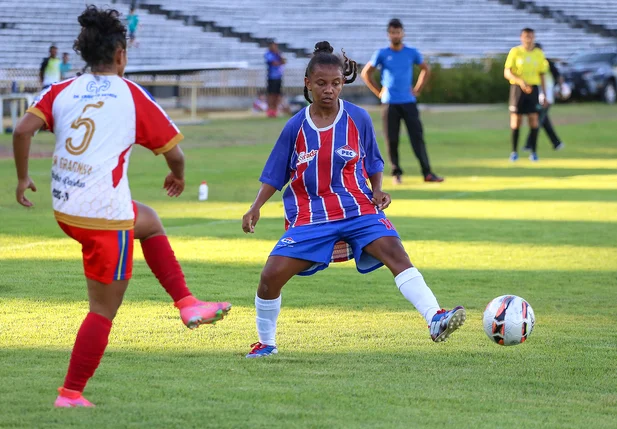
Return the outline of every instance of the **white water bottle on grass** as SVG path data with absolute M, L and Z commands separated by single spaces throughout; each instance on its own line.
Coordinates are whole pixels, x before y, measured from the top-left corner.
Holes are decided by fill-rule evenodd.
M 208 194 L 209 190 L 206 181 L 203 181 L 199 187 L 199 198 L 198 196 L 199 201 L 206 201 L 208 198 Z

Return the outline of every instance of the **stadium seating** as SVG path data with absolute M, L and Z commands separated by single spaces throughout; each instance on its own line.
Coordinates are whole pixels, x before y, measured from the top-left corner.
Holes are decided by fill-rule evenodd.
M 545 6 L 555 11 L 560 11 L 576 17 L 580 19 L 590 21 L 591 23 L 603 25 L 607 28 L 617 30 L 617 2 L 613 1 L 577 0 L 535 0 L 535 3 L 541 6 Z
M 345 47 L 349 55 L 361 62 L 366 62 L 377 47 L 386 43 L 385 25 L 390 18 L 398 17 L 407 25 L 408 43 L 415 45 L 424 52 L 438 56 L 481 57 L 505 52 L 518 42 L 518 35 L 521 28 L 528 26 L 536 29 L 538 36 L 552 57 L 565 58 L 578 48 L 617 43 L 615 39 L 600 37 L 552 20 L 490 0 L 440 0 L 438 9 L 430 2 L 417 2 L 412 5 L 406 0 L 392 0 L 386 3 L 377 3 L 371 0 L 305 2 L 300 0 L 275 0 L 269 1 L 237 0 L 233 2 L 190 0 L 175 2 L 159 0 L 143 0 L 141 4 L 158 5 L 162 10 L 176 11 L 207 21 L 215 21 L 219 25 L 228 26 L 238 31 L 248 31 L 256 37 L 271 38 L 297 48 L 311 49 L 317 40 L 328 39 L 335 47 Z M 599 0 L 592 3 L 602 4 Z
M 565 58 L 579 48 L 617 43 L 617 39 L 587 33 L 583 30 L 493 0 L 440 0 L 438 9 L 433 2 L 410 2 L 406 0 L 393 0 L 381 3 L 370 0 L 326 0 L 310 3 L 299 0 L 187 0 L 181 1 L 141 0 L 139 37 L 140 47 L 129 50 L 131 65 L 171 65 L 189 62 L 245 61 L 256 67 L 263 67 L 263 39 L 272 38 L 289 47 L 310 52 L 316 40 L 328 40 L 337 48 L 345 48 L 348 55 L 361 63 L 368 61 L 376 48 L 387 45 L 385 26 L 390 17 L 399 17 L 406 26 L 408 43 L 417 46 L 426 54 L 438 58 L 476 58 L 503 53 L 517 43 L 520 29 L 526 26 L 534 27 L 550 57 Z M 25 11 L 20 0 L 0 0 L 0 68 L 37 68 L 51 43 L 58 45 L 60 52 L 72 52 L 72 43 L 79 29 L 76 18 L 84 6 L 84 0 L 42 1 Z M 617 3 L 594 0 L 539 0 L 535 3 L 565 9 L 615 27 L 617 23 Z M 251 33 L 249 40 L 223 36 L 220 31 L 206 31 L 205 22 L 215 23 L 218 28 L 230 28 L 239 33 Z M 299 67 L 307 61 L 287 53 L 291 67 Z M 129 1 L 112 4 L 126 14 Z M 71 62 L 77 67 L 82 65 L 74 54 Z M 161 13 L 149 12 L 146 8 L 153 6 Z M 110 2 L 93 2 L 102 5 Z M 171 15 L 183 19 L 171 19 Z
M 73 53 L 72 44 L 79 31 L 77 16 L 84 8 L 84 0 L 42 1 L 36 7 L 23 12 L 23 2 L 15 0 L 0 0 L 0 22 L 11 24 L 10 28 L 0 28 L 0 68 L 30 68 L 37 67 L 45 56 L 51 43 L 57 44 L 60 52 Z M 205 32 L 201 27 L 184 25 L 181 21 L 167 19 L 165 16 L 150 14 L 140 10 L 139 48 L 130 49 L 129 57 L 131 65 L 179 65 L 183 62 L 192 62 L 248 61 L 253 64 L 262 64 L 264 49 L 253 43 L 245 43 L 233 38 L 227 38 L 216 32 Z M 72 64 L 76 67 L 84 66 L 76 55 L 72 55 Z M 122 3 L 113 6 L 128 14 L 128 7 Z

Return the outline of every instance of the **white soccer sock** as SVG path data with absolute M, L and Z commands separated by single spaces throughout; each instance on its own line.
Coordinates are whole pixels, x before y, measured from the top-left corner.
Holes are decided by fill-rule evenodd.
M 256 317 L 256 324 L 260 343 L 273 346 L 276 346 L 275 336 L 276 334 L 276 325 L 281 306 L 281 296 L 273 300 L 268 300 L 262 299 L 257 296 L 255 297 Z
M 429 325 L 433 317 L 440 309 L 440 307 L 435 296 L 425 282 L 421 273 L 415 267 L 411 267 L 397 275 L 395 279 L 396 284 L 400 291 L 408 301 L 412 303 L 415 307 L 424 317 Z

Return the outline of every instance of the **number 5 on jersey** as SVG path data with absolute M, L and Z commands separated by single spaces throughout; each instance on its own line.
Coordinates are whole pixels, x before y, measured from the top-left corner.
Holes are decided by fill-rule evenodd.
M 73 145 L 72 139 L 70 136 L 66 141 L 66 150 L 73 155 L 80 155 L 86 151 L 93 137 L 96 128 L 95 123 L 91 118 L 81 118 L 89 108 L 94 108 L 99 109 L 104 105 L 104 101 L 100 101 L 95 104 L 89 104 L 84 107 L 82 114 L 71 125 L 71 129 L 77 129 L 83 126 L 86 130 L 82 142 L 78 145 Z

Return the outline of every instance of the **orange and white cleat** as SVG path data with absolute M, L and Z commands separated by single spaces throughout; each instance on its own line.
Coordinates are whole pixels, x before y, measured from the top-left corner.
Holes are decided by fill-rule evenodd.
M 214 324 L 218 321 L 223 319 L 231 309 L 232 305 L 227 302 L 205 302 L 197 300 L 194 296 L 188 296 L 175 303 L 174 306 L 180 310 L 181 319 L 186 326 L 191 329 L 194 329 L 203 324 Z
M 80 392 L 60 387 L 58 390 L 59 394 L 54 403 L 54 407 L 59 408 L 89 407 L 95 407 L 95 405 L 90 402 L 82 396 L 82 392 Z

